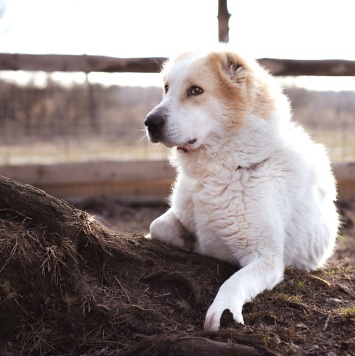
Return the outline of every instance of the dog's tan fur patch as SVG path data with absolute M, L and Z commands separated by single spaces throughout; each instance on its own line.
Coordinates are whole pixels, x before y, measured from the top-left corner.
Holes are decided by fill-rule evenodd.
M 267 119 L 275 108 L 275 104 L 270 91 L 266 76 L 264 83 L 262 76 L 256 75 L 253 69 L 244 60 L 233 53 L 213 52 L 207 56 L 196 59 L 189 67 L 189 73 L 184 80 L 183 90 L 180 94 L 181 105 L 187 105 L 191 104 L 196 105 L 208 104 L 208 96 L 199 96 L 193 97 L 189 96 L 187 92 L 190 87 L 194 85 L 202 88 L 206 93 L 210 93 L 223 103 L 230 113 L 228 116 L 229 123 L 225 123 L 232 128 L 237 129 L 244 125 L 245 120 L 251 109 L 253 114 L 259 117 Z M 186 53 L 179 56 L 164 69 L 164 72 L 168 72 L 170 66 L 189 57 L 191 53 Z M 167 73 L 164 77 L 164 82 L 168 82 Z

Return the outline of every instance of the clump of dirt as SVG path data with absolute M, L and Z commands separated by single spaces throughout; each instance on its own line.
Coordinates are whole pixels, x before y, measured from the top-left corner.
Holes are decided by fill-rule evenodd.
M 0 209 L 0 355 L 190 355 L 194 354 L 213 355 L 283 355 L 322 354 L 355 355 L 355 235 L 353 230 L 354 212 L 345 207 L 349 223 L 337 250 L 326 268 L 312 273 L 287 269 L 284 280 L 274 290 L 265 292 L 243 307 L 245 325 L 235 325 L 229 312 L 225 312 L 222 318 L 222 327 L 219 332 L 205 333 L 202 328 L 205 314 L 222 283 L 236 271 L 236 267 L 211 258 L 199 255 L 144 238 L 141 234 L 124 233 L 107 228 L 87 213 L 73 208 L 72 220 L 76 233 L 72 236 L 61 235 L 22 212 L 10 209 Z M 136 221 L 138 231 L 147 228 Z M 144 214 L 148 214 L 149 208 L 143 205 Z M 154 205 L 153 214 L 161 209 Z M 138 206 L 130 207 L 131 211 L 139 210 Z

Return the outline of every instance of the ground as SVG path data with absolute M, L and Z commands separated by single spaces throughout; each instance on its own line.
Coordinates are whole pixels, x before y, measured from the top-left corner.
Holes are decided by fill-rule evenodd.
M 164 204 L 126 204 L 114 200 L 94 199 L 80 204 L 79 208 L 94 215 L 98 219 L 77 211 L 78 239 L 56 233 L 20 212 L 9 209 L 0 209 L 0 356 L 29 355 L 206 355 L 355 355 L 355 257 L 354 204 L 340 204 L 344 224 L 336 251 L 325 268 L 310 274 L 290 268 L 286 270 L 284 281 L 271 291 L 264 292 L 243 308 L 245 325 L 235 325 L 228 311 L 223 314 L 221 331 L 207 334 L 202 328 L 206 311 L 224 280 L 235 272 L 235 267 L 219 261 L 178 249 L 143 238 L 152 220 L 167 209 Z M 106 228 L 96 221 L 102 221 Z

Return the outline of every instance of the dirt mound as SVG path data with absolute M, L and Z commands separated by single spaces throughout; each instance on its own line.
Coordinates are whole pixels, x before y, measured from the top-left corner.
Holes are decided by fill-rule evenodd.
M 236 271 L 235 266 L 146 239 L 142 235 L 124 234 L 109 230 L 87 213 L 74 208 L 28 186 L 16 185 L 22 194 L 11 199 L 35 197 L 47 202 L 46 210 L 34 205 L 32 211 L 26 208 L 28 203 L 18 204 L 0 203 L 0 355 L 197 355 L 263 355 L 324 354 L 355 355 L 355 277 L 354 266 L 355 240 L 353 231 L 341 240 L 338 250 L 327 268 L 312 274 L 288 269 L 284 281 L 272 291 L 265 292 L 244 306 L 245 326 L 235 325 L 229 312 L 223 314 L 221 331 L 209 334 L 202 330 L 204 316 L 223 281 Z M 50 224 L 50 214 L 61 220 Z M 347 210 L 349 219 L 354 216 Z

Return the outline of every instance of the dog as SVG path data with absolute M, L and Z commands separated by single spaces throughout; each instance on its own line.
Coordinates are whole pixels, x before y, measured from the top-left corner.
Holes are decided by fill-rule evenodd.
M 243 324 L 242 306 L 264 291 L 270 290 L 282 280 L 285 268 L 289 266 L 306 271 L 311 271 L 323 265 L 332 252 L 335 245 L 338 228 L 338 215 L 336 207 L 336 184 L 325 147 L 314 142 L 301 126 L 293 122 L 289 101 L 273 77 L 255 61 L 223 47 L 209 52 L 185 53 L 166 62 L 163 66 L 164 95 L 162 100 L 147 116 L 144 122 L 149 140 L 172 148 L 171 164 L 177 168 L 177 176 L 170 199 L 170 209 L 150 224 L 150 237 L 181 248 L 187 248 L 200 254 L 214 257 L 239 266 L 239 270 L 223 283 L 207 312 L 204 325 L 205 331 L 217 331 L 220 327 L 220 320 L 223 312 L 228 309 L 233 315 L 235 322 Z

